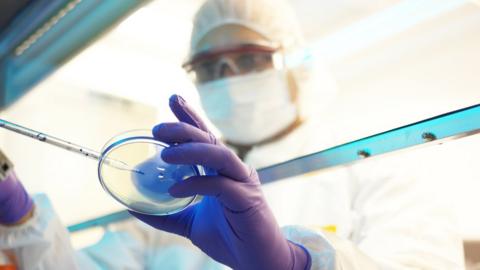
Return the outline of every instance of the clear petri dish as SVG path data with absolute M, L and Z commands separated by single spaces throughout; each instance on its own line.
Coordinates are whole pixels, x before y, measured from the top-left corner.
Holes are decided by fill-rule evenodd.
M 165 163 L 161 157 L 161 152 L 169 145 L 151 137 L 149 130 L 134 130 L 119 135 L 108 141 L 102 150 L 98 168 L 98 174 L 101 185 L 112 197 L 132 211 L 152 215 L 168 215 L 181 211 L 198 200 L 196 196 L 185 198 L 174 198 L 167 192 L 171 186 L 192 176 L 206 175 L 202 166 L 179 165 Z

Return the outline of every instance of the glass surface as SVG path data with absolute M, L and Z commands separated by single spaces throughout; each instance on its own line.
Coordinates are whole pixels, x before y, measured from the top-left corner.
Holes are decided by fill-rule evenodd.
M 131 210 L 140 213 L 155 215 L 165 215 L 174 213 L 182 210 L 195 201 L 196 196 L 184 198 L 174 198 L 168 193 L 168 189 L 176 183 L 184 180 L 192 176 L 204 175 L 204 170 L 199 166 L 181 165 L 167 164 L 161 157 L 161 151 L 169 145 L 159 141 L 147 135 L 149 131 L 138 130 L 116 136 L 108 142 L 102 150 L 102 157 L 99 163 L 98 172 L 99 178 L 103 187 L 111 196 Z M 129 166 L 132 170 L 124 169 L 109 165 L 109 160 L 121 161 Z

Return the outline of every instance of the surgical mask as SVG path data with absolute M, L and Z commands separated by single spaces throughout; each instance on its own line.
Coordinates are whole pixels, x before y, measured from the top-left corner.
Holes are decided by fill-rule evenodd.
M 270 69 L 270 70 L 257 73 L 227 78 L 203 84 L 197 87 L 203 107 L 207 115 L 212 122 L 222 133 L 225 138 L 232 143 L 249 145 L 257 143 L 270 138 L 282 131 L 294 122 L 297 116 L 297 109 L 290 96 L 286 73 L 280 70 Z

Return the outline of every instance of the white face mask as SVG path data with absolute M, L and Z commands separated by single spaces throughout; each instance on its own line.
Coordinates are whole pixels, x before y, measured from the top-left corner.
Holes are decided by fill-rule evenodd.
M 232 143 L 249 145 L 257 143 L 274 136 L 286 128 L 294 122 L 297 116 L 297 110 L 295 104 L 292 103 L 286 76 L 285 72 L 273 69 L 264 72 L 222 79 L 197 86 L 203 107 L 208 117 L 222 133 L 225 138 Z

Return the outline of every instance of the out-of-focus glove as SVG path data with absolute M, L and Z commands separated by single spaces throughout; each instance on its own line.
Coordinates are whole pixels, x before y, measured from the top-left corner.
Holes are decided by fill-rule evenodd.
M 16 174 L 12 170 L 7 176 L 4 180 L 0 182 L 0 224 L 10 225 L 14 224 L 18 222 L 30 212 L 33 206 L 33 202 L 31 198 L 24 188 L 22 184 L 17 178 Z
M 285 239 L 276 221 L 263 196 L 257 172 L 243 163 L 233 152 L 223 145 L 207 130 L 206 126 L 180 96 L 175 95 L 170 98 L 170 107 L 172 111 L 181 122 L 161 124 L 153 128 L 153 134 L 156 139 L 173 145 L 162 151 L 161 158 L 169 163 L 180 164 L 201 165 L 216 171 L 218 175 L 210 176 L 195 176 L 174 185 L 168 190 L 173 197 L 186 197 L 200 194 L 205 196 L 201 202 L 181 212 L 167 216 L 152 216 L 131 212 L 135 216 L 153 227 L 189 238 L 192 242 L 213 259 L 235 269 L 310 269 L 311 259 L 306 249 Z

